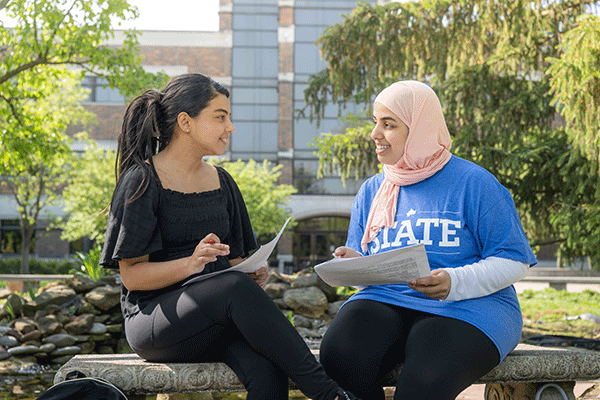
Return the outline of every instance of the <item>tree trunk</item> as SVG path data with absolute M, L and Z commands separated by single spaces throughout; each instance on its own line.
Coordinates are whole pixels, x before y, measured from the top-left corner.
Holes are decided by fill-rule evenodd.
M 27 227 L 22 226 L 21 229 L 22 238 L 21 251 L 21 265 L 20 274 L 30 274 L 29 262 L 31 242 L 32 242 L 34 227 L 29 226 Z

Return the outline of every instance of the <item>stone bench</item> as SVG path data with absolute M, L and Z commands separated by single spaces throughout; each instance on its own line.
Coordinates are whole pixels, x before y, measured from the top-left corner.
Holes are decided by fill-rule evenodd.
M 575 284 L 596 285 L 600 288 L 600 276 L 542 276 L 532 275 L 524 277 L 521 281 L 525 282 L 548 283 L 549 287 L 558 290 L 567 290 L 567 284 Z
M 222 363 L 154 363 L 145 361 L 135 354 L 113 354 L 109 355 L 77 355 L 61 367 L 55 375 L 54 383 L 62 382 L 69 371 L 78 370 L 89 376 L 103 378 L 121 387 L 135 400 L 145 399 L 145 395 L 214 392 L 244 391 L 243 387 L 231 369 Z M 520 344 L 502 363 L 475 383 L 486 384 L 485 399 L 504 400 L 513 399 L 534 400 L 575 399 L 573 391 L 576 381 L 591 381 L 600 379 L 600 352 L 579 349 L 551 348 Z M 400 368 L 384 378 L 383 386 L 394 386 L 394 380 Z M 289 387 L 295 388 L 292 382 Z

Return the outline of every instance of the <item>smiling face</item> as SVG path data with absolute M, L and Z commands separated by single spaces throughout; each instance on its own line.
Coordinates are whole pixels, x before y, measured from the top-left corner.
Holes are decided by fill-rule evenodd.
M 217 94 L 217 96 L 210 101 L 207 107 L 202 110 L 196 117 L 191 120 L 190 129 L 189 133 L 195 140 L 202 149 L 203 155 L 222 155 L 225 149 L 231 133 L 235 130 L 230 118 L 231 114 L 230 107 L 230 103 L 228 97 L 222 94 Z
M 373 119 L 375 126 L 370 136 L 374 140 L 376 147 L 376 151 L 378 159 L 382 164 L 395 165 L 403 155 L 409 132 L 407 125 L 402 122 L 397 115 L 380 103 L 376 102 L 373 107 Z

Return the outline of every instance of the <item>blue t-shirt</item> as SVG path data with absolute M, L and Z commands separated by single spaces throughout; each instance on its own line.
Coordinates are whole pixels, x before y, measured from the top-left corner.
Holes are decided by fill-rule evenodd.
M 367 253 L 362 252 L 360 244 L 372 202 L 384 178 L 383 172 L 371 178 L 363 184 L 354 201 L 346 245 L 366 255 L 420 243 L 424 244 L 431 269 L 461 267 L 492 256 L 510 259 L 532 265 L 537 262 L 525 235 L 511 195 L 489 172 L 473 163 L 454 156 L 443 168 L 431 177 L 412 185 L 400 187 L 397 210 L 393 228 L 383 228 L 368 246 Z M 521 337 L 522 317 L 515 289 L 511 286 L 485 297 L 453 302 L 440 301 L 427 297 L 403 284 L 370 286 L 351 297 L 350 301 L 358 299 L 369 299 L 466 321 L 483 332 L 496 344 L 502 360 L 517 345 Z

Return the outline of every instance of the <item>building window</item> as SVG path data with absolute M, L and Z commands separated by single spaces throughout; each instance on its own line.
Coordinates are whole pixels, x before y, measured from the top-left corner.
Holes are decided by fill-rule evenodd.
M 0 220 L 0 254 L 21 254 L 22 238 L 20 229 L 19 220 Z M 30 253 L 33 253 L 35 248 L 35 237 L 34 237 L 30 246 Z
M 91 103 L 102 103 L 125 104 L 126 100 L 125 96 L 120 93 L 119 89 L 111 89 L 108 85 L 108 81 L 103 78 L 92 76 L 88 76 L 83 78 L 82 87 L 90 89 L 90 93 L 86 102 Z
M 312 267 L 322 262 L 329 261 L 332 257 L 332 253 L 336 248 L 345 244 L 350 220 L 348 217 L 317 217 L 299 221 L 294 230 L 293 242 L 294 250 L 294 272 L 305 268 Z

